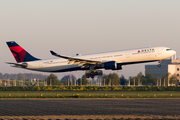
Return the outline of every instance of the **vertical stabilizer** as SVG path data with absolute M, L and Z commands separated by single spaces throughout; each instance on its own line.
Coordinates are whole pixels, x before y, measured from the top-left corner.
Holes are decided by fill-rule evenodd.
M 14 41 L 9 41 L 11 42 L 7 42 L 7 44 L 9 47 L 9 48 L 17 62 L 17 63 L 22 62 L 26 62 L 40 60 L 40 59 L 34 57 L 25 50 Z

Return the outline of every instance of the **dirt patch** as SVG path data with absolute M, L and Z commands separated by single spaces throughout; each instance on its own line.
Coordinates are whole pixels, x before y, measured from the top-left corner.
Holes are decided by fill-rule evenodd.
M 180 119 L 180 116 L 152 116 L 154 115 L 149 116 L 145 116 L 129 115 L 114 115 L 116 116 L 108 115 L 62 115 L 60 116 L 1 116 L 0 119 L 6 120 L 13 119 L 23 120 L 27 119 L 30 120 L 34 119 L 39 120 L 55 120 L 59 119 L 64 120 L 101 120 L 99 119 L 104 120 L 109 120 L 107 119 L 112 120 L 110 119 L 115 120 L 121 120 L 119 119 L 124 120 L 122 119 L 129 120 L 138 120 L 155 119 L 166 119 L 164 120 L 172 119 L 170 120 L 175 119 Z

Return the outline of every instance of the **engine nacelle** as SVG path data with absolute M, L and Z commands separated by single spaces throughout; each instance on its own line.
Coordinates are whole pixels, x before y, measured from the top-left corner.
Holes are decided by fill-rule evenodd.
M 103 68 L 107 70 L 109 69 L 114 70 L 121 70 L 122 69 L 122 65 L 117 63 L 115 62 L 117 61 L 108 61 L 110 62 L 103 63 Z
M 28 64 L 26 63 L 22 63 L 22 67 L 21 65 L 22 68 L 27 68 L 28 66 Z

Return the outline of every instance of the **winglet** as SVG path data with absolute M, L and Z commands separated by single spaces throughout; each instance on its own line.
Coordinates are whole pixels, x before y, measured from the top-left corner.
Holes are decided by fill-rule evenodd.
M 52 55 L 57 55 L 57 53 L 55 53 L 55 52 L 51 50 L 52 51 L 50 51 Z
M 62 56 L 60 55 L 51 50 L 50 49 L 51 54 L 57 57 L 59 57 L 67 59 L 70 57 Z

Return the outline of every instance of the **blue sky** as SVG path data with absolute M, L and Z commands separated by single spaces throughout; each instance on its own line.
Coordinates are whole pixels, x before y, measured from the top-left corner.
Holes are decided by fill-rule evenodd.
M 151 46 L 167 46 L 177 51 L 177 57 L 180 57 L 180 46 L 179 48 L 180 40 L 180 0 L 169 1 L 171 0 L 126 0 L 122 1 L 116 0 L 98 0 L 100 1 L 93 0 L 89 1 L 79 0 L 75 1 L 59 0 L 33 0 L 29 1 L 19 0 L 14 1 L 0 0 L 0 53 L 1 57 L 0 62 L 0 72 L 5 73 L 27 73 L 36 72 L 12 68 L 3 62 L 9 61 L 14 62 L 15 61 L 8 48 L 5 42 L 13 40 L 15 41 L 23 47 L 30 53 L 36 57 L 43 59 L 49 58 L 53 58 L 49 51 L 52 50 L 64 55 L 75 55 L 76 53 L 85 54 L 100 52 L 135 48 Z M 132 65 L 124 66 L 124 69 L 120 71 L 116 71 L 119 75 L 124 74 L 126 78 L 135 75 L 141 71 L 144 73 L 144 64 L 139 64 L 137 65 Z M 84 72 L 71 72 L 76 76 L 81 76 Z M 63 75 L 71 74 L 68 72 L 66 73 L 57 73 L 60 79 Z M 105 71 L 106 74 L 113 71 Z M 147 63 L 150 64 L 157 64 L 157 62 L 153 63 Z M 45 75 L 50 73 L 41 73 Z

